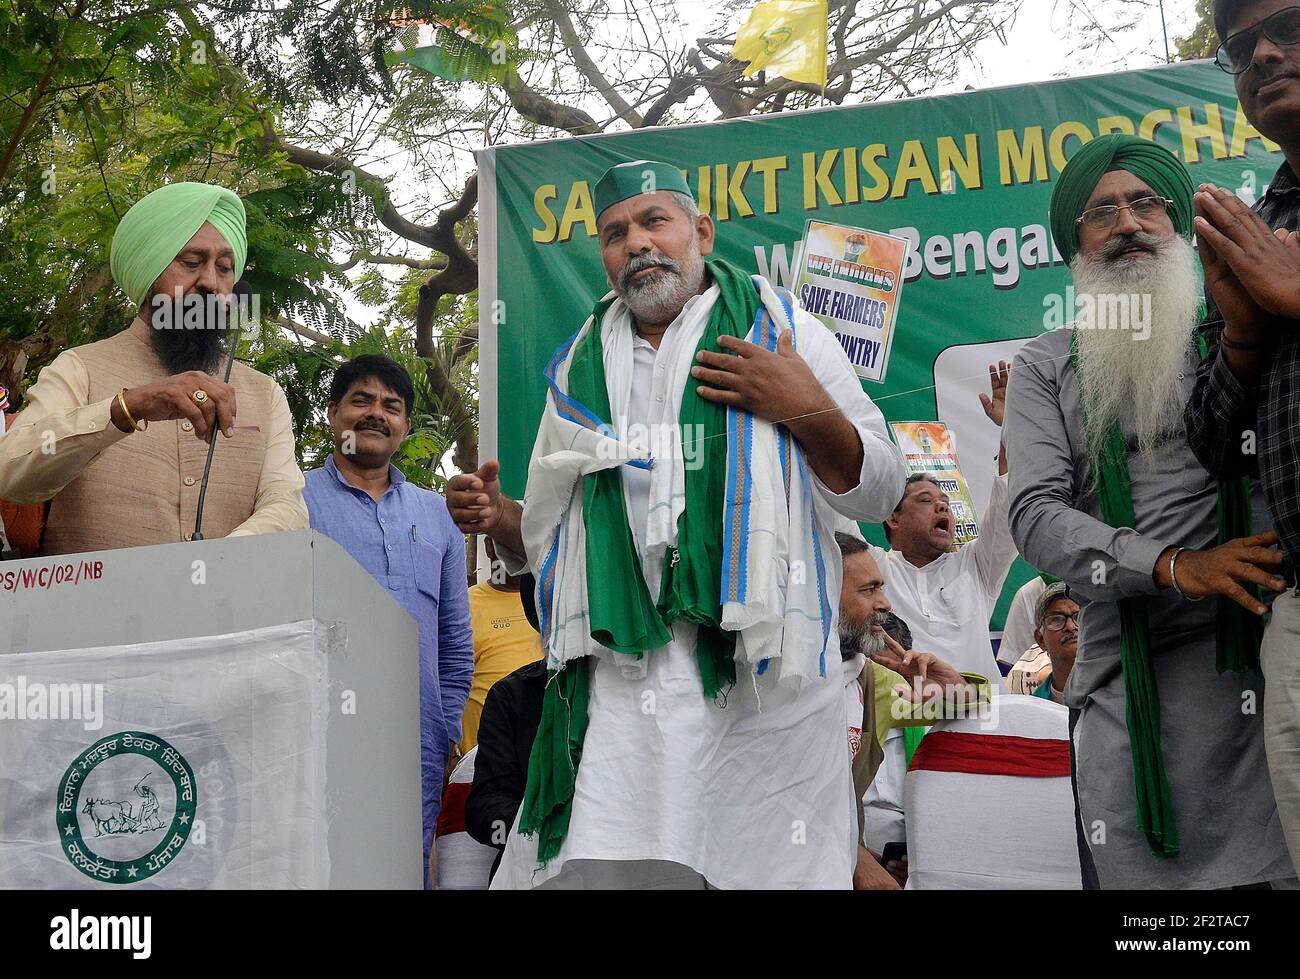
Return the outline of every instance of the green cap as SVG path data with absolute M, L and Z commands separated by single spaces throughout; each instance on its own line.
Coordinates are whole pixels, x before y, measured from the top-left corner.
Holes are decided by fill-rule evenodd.
M 674 191 L 693 197 L 684 177 L 678 168 L 667 163 L 644 160 L 637 160 L 616 165 L 607 170 L 598 181 L 594 190 L 594 204 L 597 217 L 610 206 L 639 195 L 659 191 Z

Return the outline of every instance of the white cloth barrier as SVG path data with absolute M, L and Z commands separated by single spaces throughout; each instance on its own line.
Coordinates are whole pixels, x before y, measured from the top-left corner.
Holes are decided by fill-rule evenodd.
M 1068 711 L 1050 700 L 1027 696 L 998 695 L 990 716 L 937 723 L 919 746 L 905 780 L 909 874 L 907 889 L 1081 889 L 1081 880 L 1069 770 Z
M 440 809 L 435 843 L 437 850 L 437 886 L 439 890 L 486 890 L 497 851 L 494 847 L 483 845 L 470 837 L 465 828 L 465 807 L 473 778 L 477 744 L 457 764 L 450 777 Z

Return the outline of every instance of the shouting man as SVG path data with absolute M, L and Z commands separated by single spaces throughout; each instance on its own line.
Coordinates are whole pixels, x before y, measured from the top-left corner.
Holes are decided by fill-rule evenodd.
M 1289 878 L 1292 874 L 1265 765 L 1259 700 L 1258 625 L 1264 606 L 1245 587 L 1282 588 L 1262 503 L 1243 479 L 1218 484 L 1201 469 L 1186 444 L 1181 417 L 1201 353 L 1194 342 L 1199 310 L 1197 264 L 1188 238 L 1192 225 L 1192 185 L 1185 166 L 1166 150 L 1138 137 L 1108 134 L 1083 146 L 1059 175 L 1050 206 L 1055 244 L 1070 262 L 1080 306 L 1073 328 L 1051 331 L 1024 344 L 1015 362 L 1007 404 L 1012 533 L 1026 561 L 1064 580 L 1082 608 L 1076 660 L 1063 692 L 1071 717 L 1085 884 L 1109 888 L 1220 888 Z M 1200 603 L 1209 594 L 1226 600 Z
M 766 281 L 711 258 L 716 230 L 710 217 L 700 214 L 678 167 L 639 160 L 611 168 L 595 187 L 598 241 L 612 292 L 599 301 L 583 328 L 558 351 L 547 371 L 550 392 L 533 453 L 524 506 L 500 496 L 496 462 L 451 482 L 448 502 L 463 531 L 491 534 L 503 559 L 525 554 L 537 576 L 541 625 L 551 676 L 520 817 L 510 835 L 494 887 L 850 887 L 856 856 L 852 781 L 846 760 L 836 621 L 842 563 L 833 537 L 836 514 L 859 520 L 883 520 L 903 491 L 904 465 L 833 334 Z

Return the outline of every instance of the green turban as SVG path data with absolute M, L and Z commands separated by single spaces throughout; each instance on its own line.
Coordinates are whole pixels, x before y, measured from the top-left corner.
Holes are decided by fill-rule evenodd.
M 1077 222 L 1101 179 L 1109 171 L 1122 169 L 1141 179 L 1160 195 L 1173 201 L 1169 214 L 1178 233 L 1187 236 L 1192 232 L 1194 187 L 1186 166 L 1169 151 L 1149 140 L 1126 134 L 1110 134 L 1090 141 L 1074 154 L 1057 179 L 1050 203 L 1050 226 L 1057 247 L 1068 263 L 1078 252 Z
M 234 278 L 240 278 L 247 255 L 246 219 L 243 203 L 237 195 L 225 188 L 204 183 L 182 182 L 161 187 L 136 202 L 119 222 L 111 244 L 110 267 L 114 279 L 134 304 L 142 304 L 155 281 L 205 223 L 211 223 L 234 251 Z
M 597 217 L 610 206 L 644 193 L 659 191 L 674 191 L 693 198 L 687 182 L 678 168 L 666 163 L 643 160 L 639 160 L 616 165 L 605 172 L 594 187 L 594 206 Z

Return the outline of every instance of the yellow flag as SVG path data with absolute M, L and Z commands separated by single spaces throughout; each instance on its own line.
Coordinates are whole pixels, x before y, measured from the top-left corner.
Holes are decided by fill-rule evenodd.
M 827 0 L 764 0 L 755 7 L 746 23 L 739 31 L 731 54 L 736 60 L 750 62 L 744 74 L 753 75 L 763 71 L 797 81 L 825 86 L 827 82 L 827 52 L 828 18 Z

